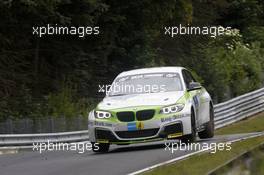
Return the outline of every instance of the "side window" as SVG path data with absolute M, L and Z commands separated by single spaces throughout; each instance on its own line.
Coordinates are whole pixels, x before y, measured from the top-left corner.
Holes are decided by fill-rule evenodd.
M 188 87 L 190 82 L 196 82 L 196 80 L 195 80 L 190 72 L 186 70 L 183 70 L 182 72 L 184 80 L 186 87 Z
M 192 82 L 196 82 L 196 81 L 192 75 L 189 71 L 186 71 L 186 72 L 188 76 L 191 81 Z
M 182 71 L 184 82 L 186 86 L 187 88 L 190 82 L 190 80 L 186 72 L 186 70 L 182 70 Z

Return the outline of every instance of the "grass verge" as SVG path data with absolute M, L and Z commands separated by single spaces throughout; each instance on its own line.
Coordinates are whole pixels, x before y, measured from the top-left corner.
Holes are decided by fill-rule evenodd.
M 253 117 L 248 118 L 236 123 L 230 125 L 220 129 L 216 130 L 215 134 L 217 135 L 232 134 L 242 133 L 257 132 L 264 131 L 264 113 L 261 113 Z
M 146 175 L 161 175 L 165 174 L 176 175 L 183 175 L 181 174 L 190 175 L 203 175 L 214 169 L 220 165 L 230 160 L 240 154 L 254 147 L 263 143 L 264 141 L 264 136 L 249 139 L 242 141 L 236 142 L 232 144 L 232 149 L 229 151 L 219 151 L 214 154 L 208 153 L 204 153 L 196 155 L 184 160 L 171 164 L 160 167 L 148 172 L 144 173 Z M 216 135 L 242 133 L 264 131 L 264 112 L 251 118 L 249 118 L 216 131 Z
M 251 151 L 246 153 L 235 160 L 222 167 L 214 172 L 214 175 L 224 175 L 229 174 L 244 175 L 248 174 L 249 175 L 263 175 L 264 173 L 264 144 L 261 145 Z

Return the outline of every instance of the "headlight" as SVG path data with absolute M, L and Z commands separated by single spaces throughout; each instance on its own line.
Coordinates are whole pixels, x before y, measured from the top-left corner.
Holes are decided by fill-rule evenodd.
M 95 111 L 95 117 L 101 119 L 106 119 L 111 117 L 111 113 L 104 111 Z
M 160 113 L 164 114 L 175 113 L 180 111 L 184 108 L 184 104 L 176 104 L 174 105 L 168 106 L 161 109 Z

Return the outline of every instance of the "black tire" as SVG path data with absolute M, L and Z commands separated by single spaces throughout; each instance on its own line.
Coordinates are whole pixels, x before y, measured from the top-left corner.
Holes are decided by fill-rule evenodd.
M 201 139 L 212 138 L 214 135 L 214 110 L 211 104 L 210 106 L 210 121 L 205 124 L 205 130 L 204 130 L 200 132 L 198 132 L 198 134 Z
M 181 142 L 185 143 L 189 143 L 197 141 L 196 140 L 196 130 L 195 115 L 193 110 L 192 108 L 191 117 L 191 127 L 192 133 L 188 135 L 185 135 L 180 138 Z
M 109 151 L 110 144 L 108 143 L 94 143 L 93 141 L 92 146 L 93 153 L 94 152 L 96 152 L 101 153 L 99 152 L 104 153 L 105 153 Z

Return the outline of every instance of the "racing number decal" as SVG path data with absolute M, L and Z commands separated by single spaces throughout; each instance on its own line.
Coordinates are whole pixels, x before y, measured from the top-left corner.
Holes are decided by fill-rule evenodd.
M 137 129 L 140 130 L 144 129 L 144 125 L 143 122 L 137 122 Z

